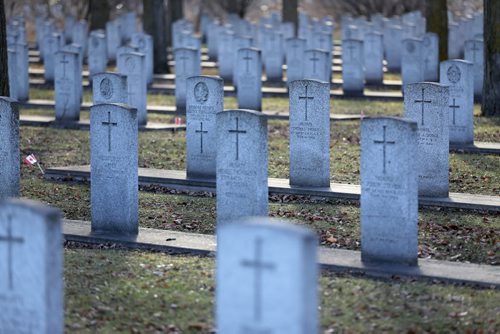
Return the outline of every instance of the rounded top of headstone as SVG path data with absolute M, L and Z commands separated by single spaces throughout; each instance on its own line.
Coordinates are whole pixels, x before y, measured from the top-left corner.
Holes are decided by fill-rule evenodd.
M 24 199 L 20 199 L 9 198 L 0 201 L 0 212 L 4 212 L 20 210 L 29 211 L 39 216 L 44 217 L 48 221 L 59 221 L 61 215 L 59 210 L 50 206 L 41 203 L 36 201 Z
M 417 122 L 406 118 L 395 117 L 391 116 L 366 116 L 361 119 L 361 124 L 370 124 L 376 122 L 380 122 L 382 121 L 386 123 L 391 122 L 391 123 L 400 124 L 406 124 L 411 128 L 416 130 L 417 128 Z
M 243 114 L 256 116 L 266 118 L 268 117 L 260 111 L 245 109 L 227 109 L 225 110 L 219 111 L 217 112 L 217 116 L 220 116 L 232 114 Z
M 304 86 L 308 85 L 313 86 L 329 86 L 331 85 L 327 82 L 314 79 L 302 79 L 298 80 L 293 80 L 289 85 L 291 90 L 298 86 Z

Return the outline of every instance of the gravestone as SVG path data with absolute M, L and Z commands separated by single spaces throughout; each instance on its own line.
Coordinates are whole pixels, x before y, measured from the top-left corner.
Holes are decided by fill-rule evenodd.
M 217 150 L 216 177 L 217 201 L 217 227 L 221 226 L 246 216 L 268 216 L 268 182 L 267 178 L 268 164 L 267 131 L 267 119 L 265 115 L 259 112 L 244 110 L 228 110 L 217 113 L 216 119 L 217 133 L 217 140 L 216 144 Z
M 383 61 L 384 57 L 383 50 L 383 34 L 376 32 L 370 32 L 365 35 L 364 42 L 364 49 L 363 47 L 364 54 L 365 74 L 366 82 L 372 84 L 382 84 L 384 72 L 383 71 Z
M 138 124 L 142 126 L 147 124 L 147 88 L 144 58 L 144 54 L 133 52 L 127 52 L 119 55 L 118 62 L 118 67 L 119 73 L 125 75 L 127 78 L 127 84 L 128 104 L 137 110 L 137 116 Z
M 401 69 L 401 61 L 402 51 L 401 53 L 402 46 L 401 44 L 403 36 L 403 30 L 401 26 L 397 25 L 387 24 L 384 29 L 384 35 L 383 39 L 385 54 L 388 70 L 391 72 L 399 72 Z
M 17 75 L 17 53 L 15 49 L 8 47 L 7 51 L 8 63 L 9 95 L 10 93 L 9 97 L 14 100 L 18 101 L 19 83 L 18 84 L 19 79 Z
M 118 48 L 121 44 L 121 38 L 119 30 L 118 21 L 114 20 L 115 21 L 110 21 L 106 23 L 106 36 L 107 52 L 108 60 L 112 61 L 116 61 L 117 57 L 116 52 Z
M 54 65 L 55 58 L 55 54 L 59 49 L 58 39 L 57 34 L 52 33 L 45 36 L 43 43 L 45 45 L 43 49 L 44 54 L 43 58 L 44 64 L 44 78 L 46 82 L 53 82 L 55 73 L 55 63 Z
M 304 52 L 303 65 L 304 70 L 303 79 L 316 80 L 327 82 L 331 81 L 330 80 L 330 73 L 328 70 L 328 53 L 325 51 L 317 49 L 309 49 Z
M 100 73 L 95 75 L 92 82 L 93 100 L 94 105 L 106 103 L 117 103 L 126 104 L 128 103 L 127 82 L 127 76 L 116 73 Z
M 332 77 L 333 50 L 333 41 L 332 34 L 328 32 L 318 31 L 313 36 L 313 49 L 318 49 L 326 51 L 327 56 L 326 67 L 325 71 L 328 78 L 324 81 L 330 82 Z
M 82 52 L 85 56 L 87 54 L 87 50 L 88 44 L 87 45 L 88 35 L 88 24 L 85 20 L 81 20 L 77 22 L 76 21 L 73 27 L 72 39 L 72 43 L 80 45 L 82 48 Z
M 91 197 L 92 233 L 133 234 L 138 234 L 138 125 L 136 109 L 123 104 L 99 104 L 91 107 L 90 116 L 91 178 Z
M 218 37 L 217 44 L 218 50 L 217 55 L 219 74 L 221 78 L 228 82 L 232 81 L 233 71 L 233 60 L 234 56 L 233 52 L 237 50 L 233 50 L 233 46 L 234 32 L 226 30 L 226 28 L 222 27 Z
M 478 97 L 482 96 L 483 85 L 484 75 L 484 42 L 481 40 L 469 40 L 465 42 L 464 59 L 472 63 L 473 63 L 474 83 L 474 96 Z
M 262 108 L 262 82 L 261 77 L 262 69 L 261 54 L 260 50 L 253 48 L 243 48 L 238 50 L 236 80 L 238 82 L 237 99 L 239 109 L 247 109 L 260 111 Z
M 282 69 L 284 57 L 284 45 L 282 33 L 272 32 L 270 34 L 266 34 L 264 39 L 265 51 L 263 58 L 263 62 L 266 74 L 266 78 L 268 82 L 282 82 L 283 78 L 283 73 Z
M 20 164 L 19 141 L 19 114 L 17 102 L 7 97 L 0 97 L 0 199 L 8 197 L 18 197 L 20 193 Z
M 237 64 L 238 58 L 238 50 L 242 48 L 250 48 L 252 44 L 252 37 L 234 36 L 233 41 L 233 51 L 234 49 L 233 58 L 233 76 L 231 80 L 236 89 L 237 87 L 237 81 L 236 79 L 238 67 L 238 62 Z
M 342 42 L 343 47 L 342 58 L 342 72 L 343 84 L 342 84 L 344 95 L 354 96 L 363 95 L 364 85 L 363 51 L 363 42 L 360 40 L 349 39 Z
M 305 48 L 306 41 L 304 39 L 296 38 L 288 38 L 285 43 L 286 54 L 287 76 L 287 83 L 289 84 L 293 81 L 303 79 L 304 68 L 303 67 L 303 63 Z
M 107 68 L 107 45 L 106 38 L 105 34 L 101 31 L 92 31 L 90 34 L 88 48 L 88 62 L 89 78 L 92 79 L 95 74 L 105 72 Z
M 77 66 L 76 71 L 75 84 L 79 90 L 79 99 L 80 103 L 82 102 L 83 94 L 83 80 L 82 76 L 83 62 L 83 58 L 82 47 L 76 44 L 68 44 L 63 47 L 62 51 L 67 51 L 76 52 L 78 55 Z
M 369 117 L 363 119 L 361 125 L 361 230 L 362 262 L 390 262 L 411 265 L 417 265 L 418 242 L 418 171 L 414 160 L 417 153 L 417 123 L 409 120 L 389 117 Z
M 418 83 L 405 86 L 404 91 L 404 103 L 405 117 L 418 123 L 418 153 L 414 160 L 417 164 L 418 176 L 418 190 L 420 196 L 433 197 L 448 197 L 449 145 L 449 87 L 434 83 Z
M 201 67 L 198 50 L 190 48 L 179 48 L 174 50 L 175 66 L 175 87 L 176 107 L 178 112 L 184 112 L 186 109 L 186 79 L 192 76 L 197 76 L 201 74 Z
M 0 333 L 23 333 L 62 334 L 64 330 L 63 279 L 63 239 L 59 212 L 52 208 L 32 201 L 11 199 L 0 203 Z
M 330 187 L 330 86 L 327 82 L 322 82 L 314 80 L 298 80 L 290 83 L 290 185 L 301 187 Z
M 402 54 L 402 70 L 401 74 L 403 86 L 408 84 L 420 82 L 424 81 L 424 63 L 423 44 L 421 39 L 403 39 L 402 46 L 403 49 Z
M 217 150 L 216 141 L 216 113 L 223 111 L 224 97 L 223 86 L 224 82 L 220 77 L 196 76 L 187 79 L 187 97 L 186 120 L 186 134 L 187 178 L 198 178 L 215 179 L 216 171 L 216 154 Z
M 82 74 L 77 73 L 78 63 L 78 55 L 76 52 L 66 51 L 57 51 L 55 58 L 55 108 L 56 120 L 60 122 L 70 122 L 79 121 L 80 117 L 80 90 L 77 77 Z
M 469 62 L 461 60 L 449 60 L 441 63 L 440 70 L 440 83 L 449 86 L 449 100 L 448 104 L 449 112 L 449 134 L 450 144 L 461 145 L 474 144 L 474 122 L 473 118 L 474 106 L 474 96 L 473 65 Z
M 151 36 L 147 34 L 143 33 L 134 33 L 132 36 L 132 44 L 136 46 L 139 53 L 145 54 L 145 68 L 146 74 L 147 84 L 152 84 L 154 75 L 153 66 L 153 40 Z
M 317 294 L 318 272 L 316 249 L 318 241 L 314 233 L 302 227 L 291 225 L 284 222 L 262 217 L 258 217 L 242 221 L 238 220 L 219 228 L 217 240 L 216 301 L 216 322 L 218 333 L 222 334 L 243 333 L 268 333 L 299 334 L 318 333 L 318 298 Z
M 438 72 L 439 62 L 439 39 L 437 34 L 429 32 L 424 35 L 423 42 L 424 69 L 424 81 L 432 81 L 434 82 L 439 80 Z

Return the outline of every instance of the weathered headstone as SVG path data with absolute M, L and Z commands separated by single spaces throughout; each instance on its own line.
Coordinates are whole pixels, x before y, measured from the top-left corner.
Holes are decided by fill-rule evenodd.
M 327 82 L 331 81 L 330 80 L 330 73 L 328 70 L 328 60 L 329 60 L 327 52 L 322 50 L 316 49 L 309 49 L 304 52 L 303 65 L 303 79 L 316 80 Z
M 260 50 L 253 48 L 243 48 L 238 50 L 236 79 L 238 87 L 237 94 L 238 107 L 241 109 L 247 109 L 260 111 L 262 107 L 262 93 L 261 88 L 262 84 L 261 75 L 262 69 L 261 54 Z
M 472 63 L 473 63 L 474 83 L 474 96 L 478 97 L 482 96 L 483 85 L 484 75 L 484 41 L 480 40 L 469 40 L 465 42 L 464 59 Z
M 98 73 L 102 73 L 106 71 L 108 58 L 107 55 L 107 43 L 105 34 L 101 31 L 92 31 L 90 34 L 88 48 L 88 61 L 89 77 L 91 80 L 93 76 Z
M 119 73 L 125 75 L 127 78 L 127 89 L 129 105 L 137 109 L 137 118 L 140 126 L 147 124 L 147 88 L 144 59 L 144 55 L 140 53 L 132 52 L 120 54 L 118 60 L 118 67 Z
M 75 84 L 79 90 L 79 99 L 80 103 L 82 102 L 83 94 L 83 79 L 82 75 L 83 63 L 83 58 L 82 47 L 76 44 L 67 44 L 61 49 L 64 51 L 68 51 L 75 52 L 78 54 L 78 58 L 76 71 Z
M 388 70 L 392 72 L 399 72 L 401 69 L 401 44 L 403 36 L 403 31 L 402 27 L 397 25 L 387 24 L 384 29 L 384 41 L 383 39 L 385 53 L 386 57 Z
M 461 60 L 449 60 L 441 63 L 440 70 L 440 83 L 449 86 L 449 91 L 450 95 L 448 104 L 449 108 L 449 134 L 450 144 L 462 145 L 473 144 L 474 140 L 474 122 L 473 118 L 474 106 L 474 96 L 473 65 L 469 62 Z
M 360 40 L 349 39 L 342 42 L 343 47 L 342 58 L 342 70 L 343 86 L 344 95 L 362 95 L 364 88 L 364 79 L 363 56 L 363 42 Z
M 186 110 L 186 79 L 192 76 L 197 76 L 201 74 L 201 67 L 198 50 L 190 48 L 179 48 L 174 50 L 175 66 L 175 89 L 176 105 L 177 111 L 182 112 Z
M 0 97 L 0 198 L 11 197 L 18 197 L 20 192 L 20 171 L 19 134 L 19 114 L 17 102 L 7 97 Z
M 247 216 L 268 216 L 268 182 L 267 178 L 268 164 L 267 131 L 267 119 L 265 115 L 259 112 L 244 110 L 227 110 L 229 111 L 218 112 L 216 117 L 217 139 L 216 145 L 217 149 L 216 177 L 217 197 L 217 225 L 221 226 Z
M 87 53 L 88 30 L 88 24 L 85 20 L 81 20 L 77 22 L 76 21 L 73 27 L 72 39 L 72 43 L 80 45 L 82 47 L 82 51 L 85 56 Z
M 92 82 L 93 88 L 93 101 L 94 105 L 98 104 L 109 103 L 117 103 L 128 104 L 127 80 L 127 76 L 116 73 L 100 73 L 95 75 Z
M 266 78 L 268 82 L 282 82 L 283 78 L 283 73 L 282 69 L 284 58 L 284 43 L 282 34 L 277 32 L 273 32 L 269 34 L 266 34 L 264 42 L 265 46 L 265 51 L 263 59 L 263 62 L 266 74 Z
M 134 33 L 132 36 L 132 44 L 137 47 L 138 51 L 139 52 L 145 55 L 145 68 L 146 74 L 147 84 L 151 84 L 153 81 L 153 51 L 153 39 L 150 35 L 143 33 Z
M 57 51 L 55 58 L 55 106 L 56 120 L 62 122 L 69 122 L 78 121 L 80 118 L 80 89 L 77 85 L 78 83 L 77 76 L 82 74 L 77 73 L 78 63 L 78 55 L 76 52 L 66 51 Z
M 403 50 L 402 53 L 402 70 L 401 74 L 403 86 L 408 84 L 420 82 L 424 81 L 424 62 L 423 45 L 422 40 L 413 38 L 403 40 L 402 45 Z
M 136 109 L 125 105 L 117 104 L 99 104 L 91 107 L 90 116 L 91 171 L 91 195 L 92 233 L 133 234 L 138 234 L 138 125 Z
M 187 97 L 186 120 L 186 140 L 187 162 L 187 176 L 190 178 L 202 178 L 215 179 L 216 171 L 216 154 L 217 150 L 216 141 L 217 137 L 216 132 L 216 113 L 222 111 L 224 102 L 223 81 L 220 77 L 196 76 L 187 79 Z
M 382 34 L 377 32 L 370 32 L 365 35 L 364 42 L 364 54 L 365 74 L 366 82 L 372 84 L 382 84 L 384 72 L 383 71 L 383 61 L 384 57 L 383 50 L 383 43 Z
M 252 44 L 252 37 L 234 36 L 233 41 L 233 74 L 232 81 L 234 86 L 237 87 L 237 82 L 236 78 L 238 69 L 238 62 L 237 64 L 238 58 L 238 50 L 242 48 L 250 48 Z
M 45 81 L 50 82 L 54 81 L 55 70 L 55 66 L 54 62 L 55 54 L 59 49 L 59 45 L 58 38 L 57 34 L 53 33 L 45 36 L 43 43 L 45 45 L 43 49 L 44 54 L 43 58 L 44 64 L 44 75 Z
M 219 32 L 219 35 L 217 41 L 218 52 L 217 53 L 218 65 L 219 73 L 220 77 L 227 81 L 231 81 L 233 74 L 233 61 L 234 56 L 233 52 L 237 50 L 233 50 L 233 46 L 234 32 L 226 30 L 226 28 L 222 27 Z
M 63 282 L 63 245 L 60 215 L 57 210 L 31 201 L 10 199 L 0 203 L 0 333 L 23 333 L 62 334 L 64 330 Z
M 9 97 L 16 101 L 18 100 L 19 86 L 19 82 L 18 84 L 19 79 L 17 75 L 17 53 L 15 49 L 10 47 L 7 49 L 8 65 L 9 92 L 10 93 Z
M 417 83 L 404 86 L 404 103 L 405 117 L 417 122 L 418 126 L 418 153 L 414 160 L 417 165 L 418 175 L 419 175 L 418 186 L 420 196 L 435 197 L 448 197 L 449 171 L 449 88 L 445 86 L 435 83 Z
M 417 265 L 418 241 L 418 175 L 417 166 L 414 162 L 417 151 L 417 123 L 413 121 L 389 117 L 363 118 L 361 125 L 361 228 L 362 261 L 367 262 L 390 262 L 411 265 Z
M 291 38 L 286 40 L 285 46 L 286 52 L 287 78 L 288 85 L 295 80 L 303 79 L 304 68 L 303 67 L 303 63 L 305 48 L 306 41 L 304 39 L 296 38 Z
M 218 229 L 217 263 L 216 314 L 217 331 L 221 334 L 244 333 L 270 333 L 305 334 L 318 332 L 318 299 L 317 292 L 318 268 L 316 262 L 317 239 L 313 232 L 300 227 L 262 217 L 243 221 L 237 220 Z
M 317 187 L 330 187 L 330 93 L 330 85 L 326 82 L 322 82 L 314 80 L 297 80 L 290 84 L 290 186 Z
M 119 29 L 119 24 L 117 20 L 113 20 L 115 21 L 110 21 L 106 23 L 106 34 L 107 52 L 108 60 L 112 61 L 116 61 L 116 52 L 118 48 L 121 44 L 121 39 Z
M 438 70 L 439 66 L 439 39 L 437 34 L 429 32 L 424 35 L 423 40 L 424 71 L 424 81 L 432 81 L 434 82 L 439 80 Z

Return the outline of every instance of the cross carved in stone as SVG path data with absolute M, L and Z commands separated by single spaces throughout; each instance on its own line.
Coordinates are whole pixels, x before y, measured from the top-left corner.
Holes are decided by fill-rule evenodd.
M 7 214 L 7 230 L 6 235 L 0 235 L 0 242 L 7 242 L 7 268 L 8 286 L 9 290 L 13 290 L 13 275 L 12 260 L 13 254 L 12 247 L 14 243 L 20 244 L 24 243 L 24 238 L 20 237 L 13 236 L 12 231 L 12 216 Z
M 111 119 L 110 112 L 108 112 L 108 120 L 104 122 L 102 122 L 102 126 L 103 125 L 108 127 L 108 152 L 111 152 L 111 132 L 112 126 L 117 126 L 117 123 L 115 122 L 111 122 Z
M 308 85 L 306 85 L 305 88 L 305 95 L 303 96 L 299 96 L 299 100 L 305 100 L 305 121 L 308 121 L 308 100 L 314 100 L 314 97 L 308 95 Z
M 245 130 L 240 130 L 239 127 L 239 119 L 240 118 L 236 117 L 236 129 L 230 130 L 229 129 L 229 133 L 233 133 L 236 134 L 236 159 L 234 160 L 239 160 L 239 135 L 241 134 L 245 134 L 248 132 Z
M 203 122 L 200 122 L 200 128 L 199 130 L 195 130 L 195 133 L 199 133 L 200 135 L 200 154 L 203 154 L 203 135 L 208 133 L 208 131 L 204 130 L 203 129 Z
M 433 102 L 430 100 L 425 100 L 425 88 L 422 88 L 422 95 L 421 100 L 416 100 L 413 102 L 417 103 L 421 103 L 421 125 L 425 125 L 424 119 L 425 103 L 427 103 L 429 104 Z
M 395 141 L 387 141 L 386 136 L 386 125 L 384 125 L 383 128 L 383 140 L 374 140 L 374 143 L 377 144 L 382 144 L 383 146 L 383 174 L 386 174 L 386 148 L 388 144 L 395 144 Z
M 454 97 L 453 99 L 453 104 L 448 107 L 452 109 L 452 124 L 455 125 L 456 125 L 456 109 L 460 109 L 460 106 L 458 105 L 456 105 L 456 101 Z

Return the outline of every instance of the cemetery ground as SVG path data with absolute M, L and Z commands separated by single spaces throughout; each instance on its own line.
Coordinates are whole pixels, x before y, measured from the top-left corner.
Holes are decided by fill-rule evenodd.
M 185 256 L 119 249 L 115 246 L 91 247 L 70 243 L 65 247 L 66 329 L 71 332 L 80 331 L 156 331 L 191 333 L 210 332 L 213 326 L 212 307 L 214 283 L 214 262 L 212 257 Z M 323 272 L 321 278 L 321 322 L 323 330 L 376 331 L 400 331 L 481 330 L 494 333 L 500 329 L 498 302 L 500 295 L 498 290 L 397 278 L 381 280 Z M 419 213 L 419 256 L 445 260 L 500 265 L 498 238 L 500 231 L 499 213 L 441 208 L 420 208 Z M 318 231 L 321 246 L 359 250 L 359 204 L 353 201 L 325 199 L 285 195 L 271 195 L 270 200 L 270 216 L 287 218 Z M 150 186 L 141 188 L 139 201 L 140 226 L 189 232 L 214 234 L 215 226 L 215 199 L 213 194 L 184 192 Z M 89 132 L 85 131 L 29 127 L 21 127 L 21 149 L 24 154 L 34 153 L 44 167 L 90 164 Z M 60 208 L 67 219 L 90 220 L 90 189 L 86 182 L 50 182 L 44 180 L 37 168 L 22 168 L 22 197 L 39 200 Z M 500 196 L 500 157 L 492 155 L 450 153 L 450 191 Z M 331 151 L 332 181 L 359 184 L 359 121 L 331 122 Z M 153 132 L 139 133 L 139 167 L 185 170 L 185 133 Z M 269 177 L 288 178 L 288 121 L 269 121 Z M 380 102 L 332 100 L 332 112 L 341 114 L 388 115 L 401 116 L 404 110 L 401 102 Z M 475 117 L 475 139 L 479 141 L 500 142 L 499 118 Z M 263 100 L 263 110 L 288 111 L 288 99 L 270 98 Z M 147 105 L 174 105 L 174 96 L 149 95 Z M 53 92 L 46 90 L 30 90 L 31 99 L 53 99 Z M 173 123 L 173 115 L 148 114 L 149 119 L 156 122 Z M 52 115 L 52 110 L 22 110 L 21 115 Z M 224 108 L 236 108 L 235 98 L 226 98 Z M 90 102 L 90 91 L 84 93 L 84 102 Z M 82 112 L 82 118 L 88 118 L 88 112 Z

